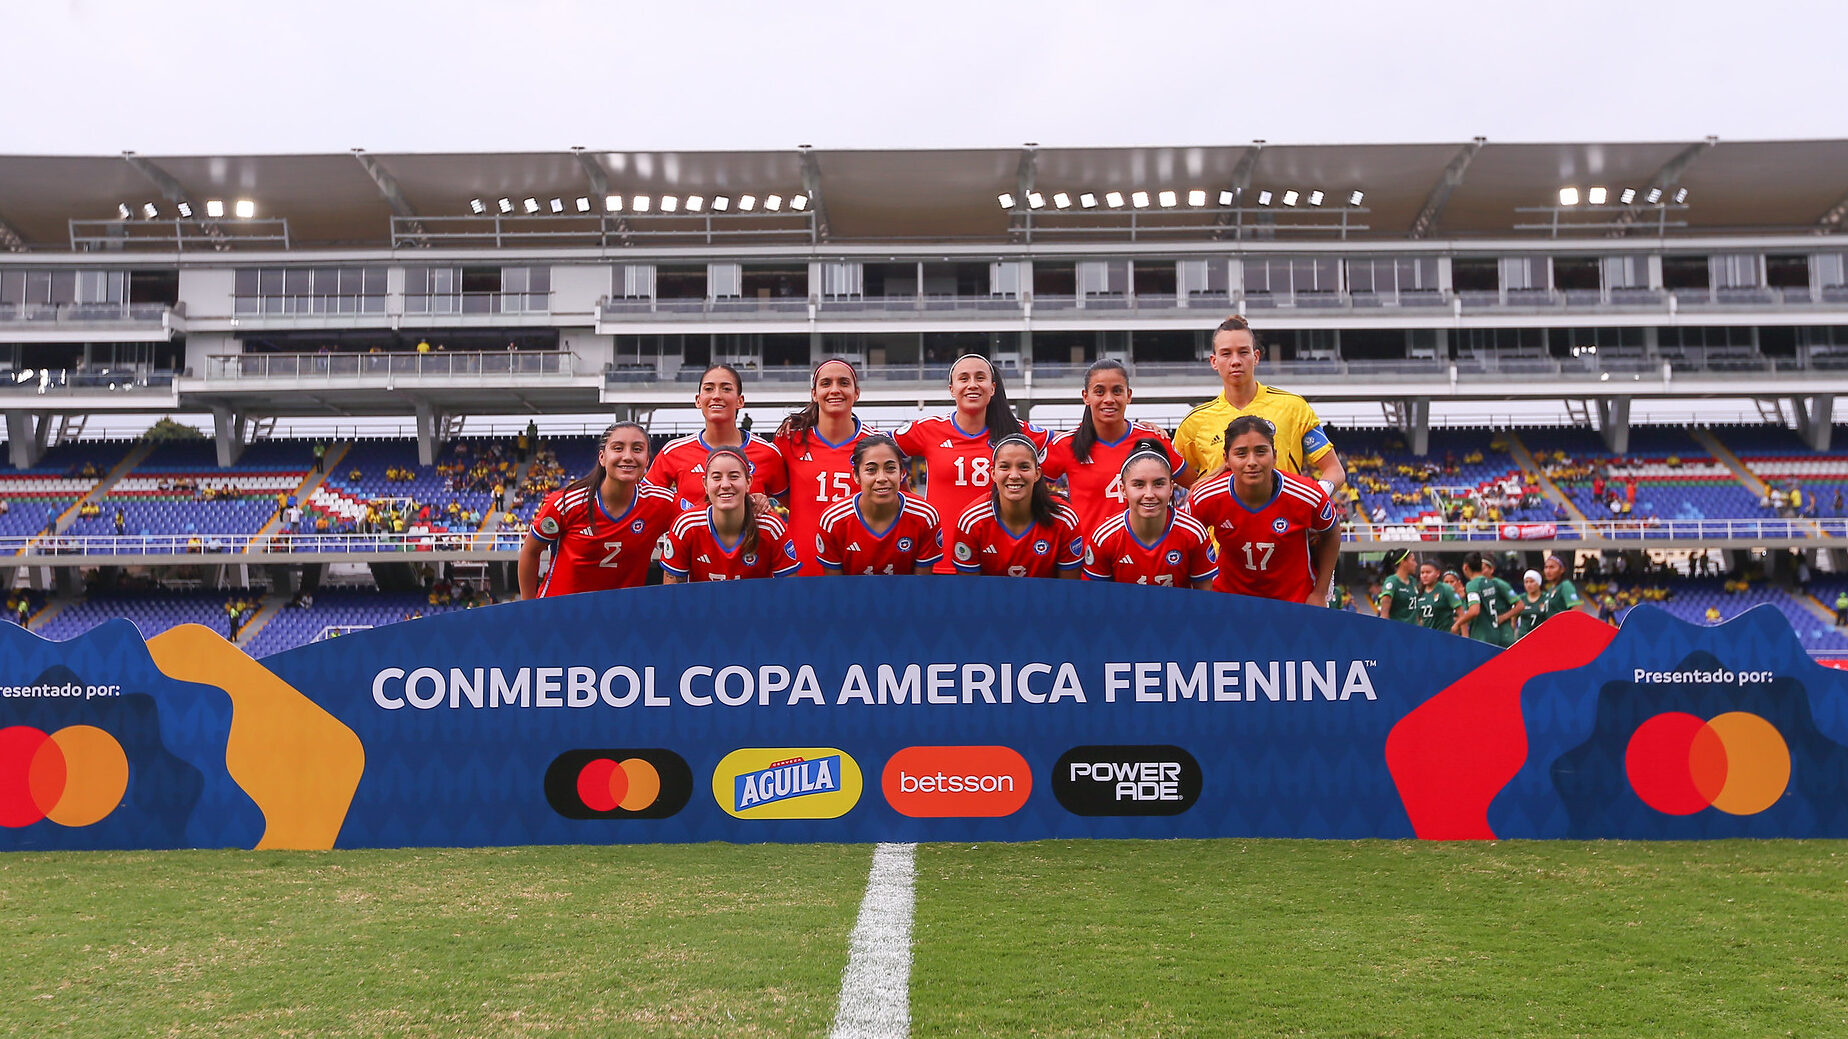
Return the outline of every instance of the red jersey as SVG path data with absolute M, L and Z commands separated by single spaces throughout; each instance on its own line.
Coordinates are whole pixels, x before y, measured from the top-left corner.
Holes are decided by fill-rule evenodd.
M 647 473 L 648 482 L 673 491 L 677 496 L 681 510 L 693 509 L 708 504 L 703 484 L 705 462 L 712 450 L 703 439 L 703 434 L 695 434 L 672 440 L 657 453 Z M 751 492 L 780 496 L 787 488 L 787 474 L 782 455 L 769 443 L 747 434 L 744 448 L 752 467 Z
M 1073 449 L 1074 432 L 1059 434 L 1046 446 L 1042 468 L 1044 480 L 1052 481 L 1064 476 L 1066 480 L 1072 507 L 1078 514 L 1087 533 L 1097 530 L 1099 525 L 1128 509 L 1120 472 L 1139 439 L 1157 439 L 1161 444 L 1173 473 L 1178 475 L 1184 471 L 1186 463 L 1161 428 L 1133 421 L 1123 436 L 1112 442 L 1098 440 L 1092 444 L 1087 462 L 1078 460 Z
M 654 547 L 680 513 L 673 493 L 644 482 L 637 485 L 634 501 L 620 514 L 611 517 L 595 487 L 575 487 L 551 493 L 535 514 L 531 530 L 534 537 L 551 546 L 551 566 L 539 584 L 539 597 L 644 586 Z
M 1232 472 L 1226 470 L 1194 486 L 1187 509 L 1213 532 L 1219 547 L 1219 572 L 1213 586 L 1216 590 L 1302 603 L 1314 588 L 1315 576 L 1309 535 L 1331 530 L 1337 524 L 1332 502 L 1316 481 L 1277 470 L 1273 495 L 1265 505 L 1255 510 L 1246 507 L 1231 488 Z
M 1201 522 L 1184 511 L 1172 511 L 1168 526 L 1152 544 L 1144 545 L 1129 526 L 1127 511 L 1106 520 L 1087 537 L 1084 571 L 1086 579 L 1187 588 L 1195 582 L 1216 577 L 1218 569 L 1214 558 L 1211 534 Z
M 832 505 L 854 496 L 859 491 L 851 460 L 854 448 L 861 439 L 879 431 L 863 425 L 856 417 L 853 433 L 841 443 L 830 443 L 811 427 L 805 443 L 787 434 L 779 433 L 773 442 L 785 461 L 789 491 L 787 526 L 802 562 L 801 573 L 806 576 L 823 573 L 815 547 L 821 519 Z
M 883 533 L 875 534 L 859 510 L 860 494 L 832 506 L 820 519 L 814 547 L 820 564 L 829 571 L 855 575 L 914 574 L 918 565 L 933 565 L 943 556 L 943 537 L 938 513 L 925 502 L 913 496 L 900 494 L 900 513 Z
M 991 483 L 992 450 L 986 430 L 973 434 L 966 434 L 956 425 L 953 414 L 916 420 L 903 426 L 893 435 L 901 450 L 909 457 L 923 459 L 927 467 L 926 499 L 941 516 L 960 517 L 979 499 L 986 500 Z M 1050 437 L 1048 431 L 1024 423 L 1021 432 L 1043 453 Z M 951 573 L 955 570 L 947 557 L 936 564 L 935 573 Z
M 757 515 L 758 537 L 755 549 L 748 553 L 742 551 L 743 537 L 727 548 L 711 528 L 711 509 L 703 508 L 684 512 L 674 521 L 663 546 L 661 563 L 665 572 L 692 582 L 732 580 L 791 575 L 799 566 L 799 560 L 782 521 L 772 513 Z
M 996 515 L 991 498 L 985 498 L 973 505 L 963 514 L 951 536 L 955 569 L 961 573 L 1019 577 L 1055 577 L 1057 571 L 1077 569 L 1083 563 L 1084 541 L 1077 514 L 1063 502 L 1055 502 L 1052 525 L 1035 524 L 1017 536 L 1007 530 Z

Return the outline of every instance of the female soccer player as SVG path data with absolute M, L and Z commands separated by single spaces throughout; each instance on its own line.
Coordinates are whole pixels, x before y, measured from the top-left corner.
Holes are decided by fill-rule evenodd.
M 990 491 L 993 449 L 1009 436 L 1022 436 L 1037 451 L 1043 451 L 1050 437 L 1046 431 L 1020 422 L 1012 409 L 996 369 L 986 358 L 972 354 L 959 358 L 951 367 L 950 386 L 956 407 L 950 415 L 921 419 L 904 425 L 894 435 L 895 442 L 908 457 L 923 459 L 928 470 L 924 497 L 942 517 L 959 517 Z M 935 567 L 935 573 L 951 573 L 955 570 L 947 556 Z
M 1087 538 L 1084 573 L 1087 579 L 1207 590 L 1217 573 L 1210 532 L 1197 519 L 1174 508 L 1170 448 L 1160 439 L 1142 438 L 1125 461 L 1115 483 L 1122 489 L 1128 503 L 1127 510 L 1103 521 Z
M 1263 417 L 1248 415 L 1234 419 L 1225 429 L 1225 469 L 1196 483 L 1187 508 L 1214 533 L 1219 547 L 1219 570 L 1214 589 L 1325 607 L 1339 551 L 1339 526 L 1331 499 L 1315 481 L 1277 469 L 1274 426 Z
M 739 447 L 753 466 L 752 492 L 774 497 L 783 495 L 788 487 L 784 460 L 774 447 L 737 426 L 737 416 L 744 404 L 742 381 L 735 367 L 718 363 L 704 371 L 695 400 L 705 424 L 703 432 L 669 441 L 657 455 L 646 476 L 650 483 L 674 491 L 683 510 L 706 505 L 702 468 L 709 454 L 721 447 Z
M 1455 618 L 1462 605 L 1462 599 L 1449 584 L 1440 578 L 1438 564 L 1427 559 L 1420 566 L 1419 575 L 1421 588 L 1414 600 L 1414 610 L 1420 626 L 1441 631 L 1453 631 Z
M 1569 578 L 1566 565 L 1561 557 L 1550 553 L 1546 558 L 1543 567 L 1546 608 L 1545 614 L 1548 618 L 1581 608 L 1581 600 L 1574 584 Z
M 665 584 L 788 576 L 799 568 L 799 560 L 782 521 L 772 511 L 761 509 L 750 489 L 753 483 L 749 462 L 742 447 L 725 447 L 711 451 L 703 465 L 703 498 L 710 503 L 704 508 L 685 511 L 675 520 L 661 549 Z
M 1382 583 L 1382 590 L 1375 608 L 1379 617 L 1411 623 L 1416 621 L 1416 615 L 1412 608 L 1412 603 L 1417 593 L 1414 574 L 1418 567 L 1418 562 L 1414 554 L 1406 549 L 1392 549 L 1385 554 L 1384 563 L 1391 571 Z
M 548 497 L 539 509 L 520 553 L 518 574 L 522 599 L 644 585 L 654 546 L 680 512 L 672 493 L 642 481 L 648 462 L 649 441 L 645 429 L 635 422 L 618 422 L 604 431 L 596 467 Z M 552 553 L 552 567 L 540 578 L 540 557 L 548 547 Z
M 1083 556 L 1083 537 L 1076 512 L 1052 493 L 1041 477 L 1037 444 L 1022 434 L 1003 436 L 990 457 L 994 484 L 988 496 L 966 509 L 951 536 L 955 569 L 960 573 L 996 576 L 1078 578 Z
M 1043 472 L 1048 481 L 1065 478 L 1073 510 L 1077 512 L 1088 534 L 1126 509 L 1122 475 L 1126 459 L 1138 450 L 1143 439 L 1154 439 L 1170 465 L 1174 486 L 1189 487 L 1195 476 L 1160 428 L 1126 419 L 1126 409 L 1132 398 L 1125 367 L 1120 361 L 1106 358 L 1093 363 L 1087 371 L 1082 399 L 1087 407 L 1077 430 L 1055 436 L 1045 450 Z
M 1522 610 L 1516 619 L 1516 639 L 1523 637 L 1541 624 L 1546 617 L 1546 597 L 1541 574 L 1531 569 L 1524 573 L 1524 594 L 1521 599 Z
M 859 440 L 852 453 L 852 465 L 861 489 L 858 494 L 829 508 L 819 521 L 814 552 L 826 574 L 902 575 L 927 574 L 943 554 L 943 538 L 938 514 L 925 501 L 903 493 L 904 459 L 894 440 L 874 433 Z
M 848 361 L 837 358 L 824 361 L 814 369 L 811 379 L 811 403 L 786 418 L 776 432 L 772 442 L 786 463 L 789 488 L 787 525 L 802 562 L 801 574 L 814 576 L 823 572 L 815 551 L 821 518 L 831 506 L 854 495 L 857 485 L 853 455 L 864 438 L 875 432 L 862 424 L 852 411 L 860 395 L 856 371 Z

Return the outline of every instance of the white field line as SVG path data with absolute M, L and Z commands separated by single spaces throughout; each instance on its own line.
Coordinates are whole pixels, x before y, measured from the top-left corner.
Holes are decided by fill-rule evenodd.
M 875 846 L 868 883 L 855 927 L 850 939 L 849 960 L 844 972 L 831 1039 L 904 1039 L 909 1033 L 909 976 L 911 965 L 911 935 L 915 898 L 915 844 L 883 843 Z

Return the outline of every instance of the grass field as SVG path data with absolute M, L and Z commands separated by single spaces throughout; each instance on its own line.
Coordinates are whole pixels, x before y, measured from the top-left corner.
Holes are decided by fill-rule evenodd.
M 1090 1036 L 1830 1036 L 1848 1034 L 1848 843 L 1822 842 L 1420 844 L 1251 841 L 1118 842 L 926 845 L 918 848 L 910 1034 Z M 0 1033 L 12 1035 L 810 1036 L 827 1034 L 871 855 L 867 846 L 699 846 L 390 852 L 17 854 L 0 857 Z

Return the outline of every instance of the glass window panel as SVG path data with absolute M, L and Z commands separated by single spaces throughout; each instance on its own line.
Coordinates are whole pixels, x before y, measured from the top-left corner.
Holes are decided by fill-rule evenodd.
M 77 272 L 71 271 L 59 271 L 53 273 L 51 277 L 50 296 L 49 302 L 56 303 L 68 303 L 75 302 L 77 298 L 76 284 L 77 280 Z
M 283 289 L 283 272 L 279 269 L 272 268 L 259 270 L 259 295 L 266 296 L 281 296 Z
M 258 271 L 254 269 L 240 269 L 234 272 L 234 295 L 241 297 L 252 297 L 258 295 Z
M 363 269 L 362 275 L 363 291 L 366 296 L 384 296 L 387 291 L 387 270 L 382 267 L 370 267 Z

